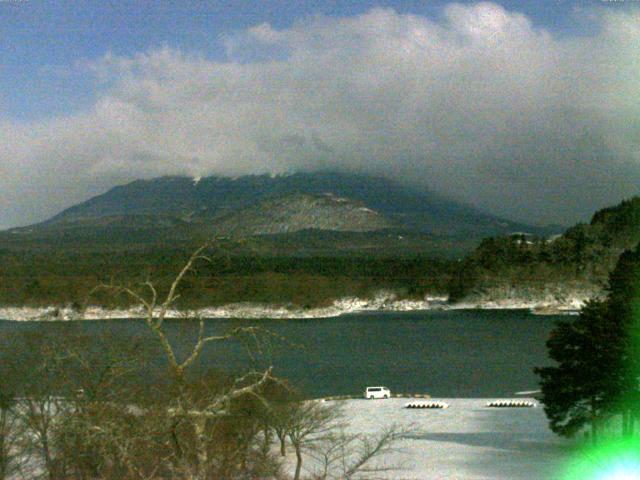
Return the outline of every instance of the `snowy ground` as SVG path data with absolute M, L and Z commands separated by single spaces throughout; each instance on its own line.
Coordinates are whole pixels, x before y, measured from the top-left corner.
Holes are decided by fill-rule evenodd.
M 402 408 L 410 399 L 399 398 L 386 400 L 354 400 L 342 401 L 345 415 L 353 432 L 374 433 L 394 424 L 405 427 L 414 426 L 416 430 L 397 444 L 400 450 L 386 456 L 382 462 L 388 465 L 402 465 L 402 469 L 384 473 L 381 478 L 395 479 L 456 480 L 554 480 L 561 477 L 559 473 L 570 454 L 574 443 L 558 437 L 549 430 L 543 410 L 540 405 L 534 408 L 487 408 L 486 403 L 494 399 L 432 399 L 448 403 L 450 408 L 442 410 L 412 409 Z
M 371 299 L 351 298 L 337 299 L 331 306 L 305 309 L 297 307 L 248 303 L 239 303 L 207 308 L 192 312 L 172 310 L 166 313 L 168 318 L 178 318 L 193 317 L 197 314 L 204 318 L 246 318 L 250 319 L 271 318 L 281 319 L 294 318 L 329 318 L 356 312 L 415 311 L 438 309 L 543 309 L 536 312 L 554 314 L 575 312 L 585 302 L 584 298 L 570 298 L 565 303 L 556 305 L 543 302 L 528 302 L 513 300 L 505 301 L 448 305 L 446 297 L 428 297 L 422 300 L 397 299 L 394 295 L 382 294 Z M 36 308 L 32 307 L 0 307 L 0 320 L 31 321 L 100 320 L 105 319 L 143 318 L 146 312 L 141 308 L 119 309 L 107 310 L 93 305 L 80 312 L 68 307 L 59 308 L 55 307 Z
M 167 312 L 167 318 L 179 318 L 199 316 L 207 318 L 330 318 L 349 313 L 372 311 L 413 311 L 426 310 L 434 308 L 443 308 L 447 297 L 431 297 L 420 300 L 397 299 L 394 295 L 382 294 L 371 299 L 351 298 L 337 299 L 331 306 L 305 309 L 293 306 L 271 305 L 248 303 L 239 303 L 201 309 L 196 311 L 185 311 L 171 310 Z M 141 308 L 119 309 L 109 310 L 98 307 L 90 306 L 81 313 L 70 308 L 60 308 L 50 307 L 42 308 L 20 307 L 0 307 L 0 319 L 6 320 L 27 321 L 41 320 L 45 321 L 68 320 L 92 320 L 126 318 L 142 318 L 147 313 Z

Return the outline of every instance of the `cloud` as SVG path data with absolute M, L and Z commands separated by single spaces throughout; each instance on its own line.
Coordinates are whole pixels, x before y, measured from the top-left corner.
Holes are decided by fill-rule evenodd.
M 450 4 L 436 20 L 380 8 L 349 18 L 311 17 L 280 31 L 265 23 L 223 39 L 228 57 L 222 62 L 164 47 L 124 58 L 108 54 L 82 68 L 102 85 L 92 109 L 73 115 L 25 124 L 4 123 L 0 132 L 0 200 L 7 206 L 0 223 L 13 224 L 34 222 L 116 183 L 135 178 L 171 174 L 187 175 L 272 173 L 329 168 L 375 172 L 410 181 L 505 216 L 531 222 L 570 222 L 584 218 L 594 209 L 637 193 L 640 180 L 640 57 L 636 54 L 640 38 L 640 12 L 597 10 L 595 31 L 586 36 L 558 36 L 532 24 L 528 17 L 488 2 L 474 5 Z

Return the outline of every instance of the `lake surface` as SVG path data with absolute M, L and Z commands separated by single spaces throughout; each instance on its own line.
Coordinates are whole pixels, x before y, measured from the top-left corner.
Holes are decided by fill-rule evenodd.
M 211 319 L 206 322 L 207 334 L 220 334 L 238 326 L 257 325 L 287 340 L 273 339 L 255 361 L 250 360 L 239 341 L 208 345 L 201 358 L 200 368 L 240 371 L 253 365 L 259 368 L 272 363 L 276 374 L 288 378 L 308 395 L 315 397 L 344 394 L 360 394 L 367 385 L 386 385 L 393 392 L 428 393 L 436 397 L 494 397 L 511 396 L 518 391 L 538 389 L 538 380 L 532 368 L 551 364 L 546 353 L 545 343 L 555 322 L 566 317 L 556 316 L 535 316 L 524 310 L 446 310 L 440 311 L 365 313 L 326 319 L 276 320 L 229 320 Z M 8 345 L 9 333 L 46 331 L 61 335 L 71 331 L 97 337 L 106 330 L 127 342 L 149 335 L 145 324 L 138 320 L 109 320 L 55 323 L 0 321 L 0 343 L 3 351 L 13 350 L 13 355 L 21 355 L 20 345 Z M 186 354 L 188 345 L 192 345 L 197 326 L 194 321 L 167 321 L 167 330 L 179 353 Z M 162 368 L 162 359 L 148 365 L 150 370 Z

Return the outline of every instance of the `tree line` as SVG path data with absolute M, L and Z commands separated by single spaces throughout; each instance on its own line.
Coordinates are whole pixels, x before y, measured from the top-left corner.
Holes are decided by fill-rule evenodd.
M 181 296 L 176 302 L 179 308 L 197 308 L 237 302 L 257 302 L 295 305 L 299 307 L 324 306 L 341 297 L 371 297 L 381 290 L 390 290 L 411 298 L 421 298 L 428 293 L 446 293 L 452 263 L 448 261 L 421 256 L 391 257 L 362 256 L 346 257 L 307 257 L 267 256 L 233 251 L 225 255 L 219 255 L 209 264 L 198 266 L 198 275 L 187 278 L 179 285 Z M 159 288 L 168 288 L 173 279 L 173 272 L 178 269 L 190 251 L 186 246 L 178 248 L 151 248 L 139 250 L 105 251 L 74 251 L 60 248 L 42 251 L 10 250 L 0 251 L 0 306 L 83 306 L 93 285 L 117 279 L 122 283 L 134 285 L 152 277 Z M 98 294 L 91 299 L 94 304 L 115 307 L 132 306 L 132 299 L 126 297 Z

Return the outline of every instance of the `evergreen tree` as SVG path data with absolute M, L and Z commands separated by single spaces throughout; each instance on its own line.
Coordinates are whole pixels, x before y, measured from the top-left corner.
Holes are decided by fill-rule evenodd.
M 535 369 L 541 378 L 542 400 L 552 431 L 565 436 L 572 436 L 589 424 L 591 428 L 592 438 L 596 442 L 599 422 L 620 412 L 623 418 L 623 434 L 632 435 L 634 419 L 638 414 L 638 381 L 640 374 L 640 246 L 635 251 L 624 252 L 609 279 L 609 294 L 606 300 L 592 300 L 585 305 L 576 319 L 559 323 L 552 332 L 547 344 L 550 357 L 556 362 L 557 366 Z
M 627 251 L 623 253 L 609 279 L 608 316 L 620 324 L 622 331 L 622 336 L 618 347 L 621 358 L 620 374 L 621 380 L 618 395 L 618 407 L 623 416 L 623 434 L 628 436 L 633 434 L 634 422 L 640 415 L 640 315 L 640 245 L 633 251 Z
M 589 424 L 593 440 L 597 438 L 598 425 L 612 408 L 611 402 L 619 382 L 617 376 L 611 373 L 617 371 L 619 366 L 616 353 L 609 347 L 612 342 L 617 342 L 618 332 L 608 324 L 606 301 L 589 301 L 575 320 L 560 322 L 552 332 L 547 344 L 550 357 L 557 362 L 557 366 L 535 369 L 541 378 L 542 400 L 552 430 L 561 435 L 571 437 Z

